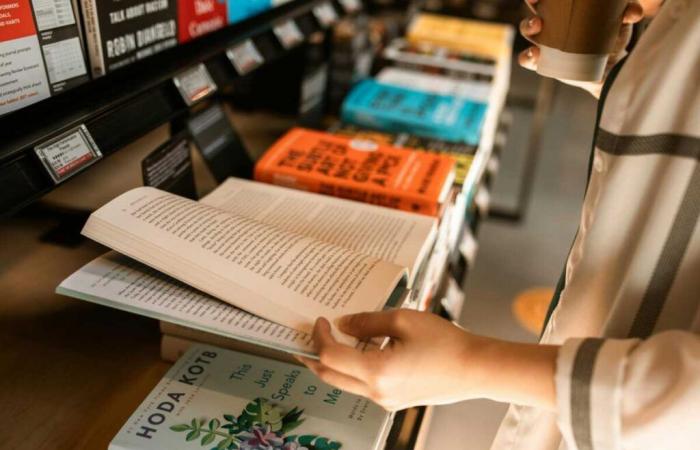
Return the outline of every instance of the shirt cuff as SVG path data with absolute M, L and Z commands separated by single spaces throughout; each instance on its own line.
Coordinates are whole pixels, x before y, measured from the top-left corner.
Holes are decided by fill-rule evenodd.
M 621 426 L 622 386 L 628 353 L 640 342 L 636 339 L 623 340 L 611 339 L 585 338 L 567 340 L 558 352 L 555 380 L 559 427 L 569 450 L 621 450 Z

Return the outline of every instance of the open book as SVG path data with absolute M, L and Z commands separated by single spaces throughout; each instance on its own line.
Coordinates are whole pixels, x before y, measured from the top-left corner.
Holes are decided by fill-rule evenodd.
M 363 311 L 379 310 L 387 304 L 396 303 L 405 295 L 421 262 L 426 258 L 435 237 L 436 221 L 428 217 L 345 200 L 237 179 L 230 179 L 201 201 L 196 202 L 152 188 L 138 188 L 121 195 L 91 215 L 83 230 L 83 234 L 194 288 L 262 318 L 307 334 L 318 316 L 324 316 L 333 321 L 343 315 Z M 141 313 L 137 297 L 107 296 L 109 281 L 124 282 L 116 275 L 106 275 L 114 264 L 123 265 L 129 261 L 112 255 L 94 261 L 65 280 L 58 289 L 59 293 L 108 304 Z M 346 342 L 355 343 L 348 337 L 338 336 Z M 177 320 L 180 324 L 189 325 L 186 320 Z M 150 272 L 150 277 L 162 275 Z

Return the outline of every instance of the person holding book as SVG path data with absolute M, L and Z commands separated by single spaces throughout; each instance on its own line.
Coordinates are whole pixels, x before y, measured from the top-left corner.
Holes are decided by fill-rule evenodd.
M 393 338 L 385 349 L 362 352 L 334 340 L 328 320 L 318 319 L 313 336 L 321 360 L 301 359 L 321 379 L 353 393 L 365 395 L 391 411 L 422 404 L 441 404 L 475 398 L 487 398 L 513 404 L 491 448 L 524 450 L 681 449 L 697 448 L 700 437 L 700 277 L 700 93 L 700 2 L 685 0 L 649 0 L 628 5 L 614 63 L 604 83 L 581 85 L 600 98 L 598 120 L 580 226 L 538 345 L 514 343 L 474 335 L 433 315 L 412 311 L 388 311 L 347 316 L 337 322 L 341 331 L 359 338 L 386 336 Z M 642 13 L 655 13 L 652 22 L 625 59 L 629 25 L 642 19 Z M 520 30 L 535 43 L 544 25 L 539 17 L 526 20 Z M 521 64 L 534 70 L 540 53 L 535 46 L 520 55 Z

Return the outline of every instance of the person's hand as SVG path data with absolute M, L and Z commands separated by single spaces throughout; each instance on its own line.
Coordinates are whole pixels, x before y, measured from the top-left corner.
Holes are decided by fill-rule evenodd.
M 534 45 L 521 52 L 518 57 L 519 64 L 523 67 L 530 70 L 536 70 L 540 53 L 539 47 L 537 45 L 537 35 L 541 32 L 543 25 L 542 19 L 536 15 L 536 11 L 534 6 L 539 0 L 525 0 L 533 14 L 533 15 L 521 21 L 519 28 L 522 35 Z M 609 71 L 615 65 L 626 55 L 626 48 L 632 36 L 632 25 L 642 20 L 644 16 L 644 11 L 641 5 L 636 1 L 631 1 L 628 5 L 624 13 L 623 20 L 614 48 L 609 57 L 604 79 L 606 78 Z M 583 82 L 568 80 L 559 80 L 564 83 L 585 89 L 597 98 L 600 94 L 602 88 L 603 82 Z
M 554 347 L 508 343 L 474 335 L 433 314 L 407 310 L 392 310 L 347 316 L 340 321 L 339 328 L 344 332 L 362 339 L 377 337 L 391 337 L 389 343 L 383 350 L 375 349 L 363 352 L 339 343 L 332 337 L 329 322 L 321 318 L 316 323 L 313 334 L 314 343 L 320 357 L 319 361 L 300 357 L 299 359 L 322 380 L 343 390 L 369 398 L 388 410 L 398 410 L 417 405 L 442 404 L 482 397 L 541 406 L 554 405 L 553 369 L 556 352 Z M 524 386 L 521 376 L 539 377 Z

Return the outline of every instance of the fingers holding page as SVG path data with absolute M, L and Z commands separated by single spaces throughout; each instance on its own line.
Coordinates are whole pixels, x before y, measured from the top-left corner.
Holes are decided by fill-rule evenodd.
M 340 330 L 345 333 L 363 340 L 378 337 L 405 338 L 407 332 L 405 315 L 407 311 L 401 310 L 388 310 L 387 311 L 360 313 L 342 317 L 338 323 Z
M 357 349 L 340 343 L 332 336 L 330 323 L 325 318 L 319 318 L 316 322 L 313 332 L 313 339 L 315 348 L 319 357 L 318 365 L 346 375 L 363 380 L 367 379 L 371 375 L 369 356 Z

